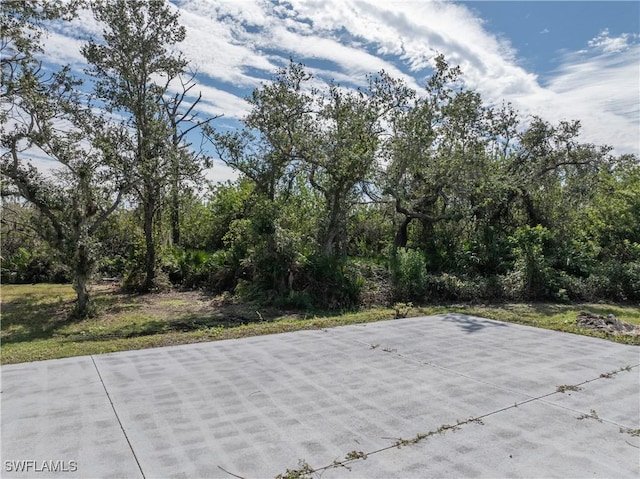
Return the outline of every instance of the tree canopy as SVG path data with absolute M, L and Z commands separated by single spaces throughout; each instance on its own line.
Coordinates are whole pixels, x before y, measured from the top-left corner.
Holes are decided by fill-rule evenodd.
M 490 105 L 464 83 L 464 73 L 440 55 L 433 57 L 433 72 L 419 92 L 384 71 L 370 74 L 365 87 L 358 89 L 317 81 L 305 66 L 292 60 L 252 92 L 241 128 L 230 131 L 199 115 L 196 77 L 178 47 L 186 34 L 176 13 L 159 0 L 91 1 L 92 11 L 103 31 L 81 49 L 88 64 L 84 83 L 65 68 L 51 74 L 43 72 L 38 56 L 46 21 L 70 19 L 78 4 L 54 1 L 39 9 L 36 2 L 3 2 L 1 119 L 3 218 L 3 281 L 73 279 L 81 316 L 90 312 L 87 285 L 93 276 L 120 277 L 123 287 L 149 292 L 161 287 L 206 288 L 278 304 L 301 307 L 348 308 L 369 302 L 516 299 L 640 300 L 640 166 L 636 155 L 615 155 L 610 147 L 582 142 L 578 119 L 552 123 L 540 117 L 523 117 L 508 104 Z M 200 173 L 216 155 L 240 175 L 235 181 L 208 187 Z M 59 166 L 48 176 L 29 163 L 34 148 Z M 195 149 L 188 138 L 200 132 L 209 150 Z

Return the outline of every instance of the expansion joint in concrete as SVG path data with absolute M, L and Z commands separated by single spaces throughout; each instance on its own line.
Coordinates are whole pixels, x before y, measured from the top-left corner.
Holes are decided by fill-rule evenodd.
M 135 460 L 143 479 L 146 479 L 145 475 L 138 458 L 134 450 L 130 440 L 115 407 L 108 390 L 105 384 L 99 369 L 92 354 L 91 354 L 91 359 L 95 368 L 108 400 L 110 404 L 116 419 L 119 425 L 127 443 L 130 450 Z

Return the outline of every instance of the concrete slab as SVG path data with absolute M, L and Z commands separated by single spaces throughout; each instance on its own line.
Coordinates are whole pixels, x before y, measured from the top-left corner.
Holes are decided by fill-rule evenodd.
M 327 466 L 353 452 L 368 453 L 368 458 L 322 472 L 324 477 L 639 477 L 640 438 L 632 434 L 640 425 L 640 348 L 594 339 L 459 315 L 445 315 L 342 327 L 323 331 L 310 331 L 16 365 L 2 366 L 2 451 L 3 477 L 34 477 L 34 471 L 19 473 L 7 470 L 18 460 L 32 460 L 41 468 L 44 461 L 75 461 L 78 471 L 38 473 L 36 477 L 234 477 L 272 477 L 298 466 L 298 460 L 306 460 L 313 468 Z M 402 448 L 392 447 L 394 443 L 472 417 L 482 417 L 484 425 L 472 423 Z M 578 384 L 581 390 L 557 392 L 558 386 Z M 601 375 L 627 366 L 631 369 L 606 377 Z
M 323 473 L 323 478 L 344 478 L 434 477 L 491 478 L 499 477 L 520 478 L 572 478 L 581 479 L 587 477 L 616 478 L 638 478 L 638 439 L 620 433 L 616 427 L 591 419 L 579 420 L 572 412 L 534 401 L 483 419 L 483 425 L 468 424 L 455 431 L 433 436 L 423 442 L 398 449 L 393 448 L 349 464 L 350 472 L 343 468 L 332 468 Z
M 122 429 L 115 415 L 91 357 L 81 357 L 3 366 L 1 399 L 2 477 L 64 477 L 68 476 L 112 478 L 123 477 L 142 477 Z

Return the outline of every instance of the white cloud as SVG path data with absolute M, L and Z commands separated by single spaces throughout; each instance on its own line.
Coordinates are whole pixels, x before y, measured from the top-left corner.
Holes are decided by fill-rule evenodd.
M 628 45 L 624 51 L 603 53 L 595 55 L 574 54 L 566 56 L 565 61 L 545 87 L 554 94 L 552 105 L 547 105 L 546 112 L 547 116 L 557 116 L 561 112 L 567 117 L 581 120 L 585 139 L 596 143 L 613 145 L 618 153 L 640 153 L 640 92 L 639 88 L 640 70 L 640 44 Z M 597 50 L 601 48 L 591 46 Z
M 590 40 L 588 42 L 589 47 L 600 51 L 604 53 L 617 53 L 625 51 L 633 45 L 638 39 L 638 34 L 624 33 L 617 37 L 610 37 L 610 33 L 608 29 L 603 29 L 597 36 Z
M 229 180 L 236 180 L 239 176 L 238 172 L 225 164 L 220 160 L 216 160 L 211 168 L 204 170 L 205 177 L 209 182 L 214 183 L 220 183 L 225 182 Z
M 237 119 L 241 119 L 249 112 L 250 106 L 245 99 L 234 94 L 220 89 L 202 84 L 198 84 L 193 90 L 203 93 L 200 105 L 198 109 L 209 116 L 222 115 L 227 118 Z
M 228 119 L 240 119 L 249 108 L 242 98 L 287 62 L 289 57 L 309 64 L 310 69 L 319 80 L 334 78 L 345 85 L 362 86 L 366 75 L 383 69 L 394 76 L 404 78 L 411 87 L 419 88 L 424 82 L 436 52 L 443 53 L 450 63 L 462 66 L 466 84 L 480 92 L 487 102 L 499 104 L 504 100 L 510 101 L 525 115 L 538 114 L 552 121 L 563 119 L 580 119 L 584 125 L 583 140 L 614 145 L 616 152 L 638 152 L 639 110 L 638 86 L 640 54 L 637 34 L 626 33 L 614 37 L 605 29 L 585 44 L 585 50 L 566 55 L 559 69 L 543 85 L 536 75 L 520 67 L 516 52 L 507 40 L 488 31 L 483 21 L 465 6 L 446 1 L 354 0 L 290 0 L 286 2 L 273 2 L 269 0 L 173 0 L 187 31 L 187 38 L 180 48 L 198 71 L 198 90 L 203 92 L 202 109 L 206 115 L 224 114 Z M 55 30 L 48 41 L 47 50 L 53 60 L 81 68 L 84 61 L 79 53 L 80 44 L 90 36 L 97 36 L 100 28 L 86 12 L 74 25 Z

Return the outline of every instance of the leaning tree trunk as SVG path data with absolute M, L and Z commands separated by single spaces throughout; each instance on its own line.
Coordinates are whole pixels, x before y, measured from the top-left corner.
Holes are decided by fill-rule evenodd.
M 394 246 L 403 248 L 406 247 L 408 240 L 408 227 L 413 218 L 408 215 L 399 226 L 394 239 Z

